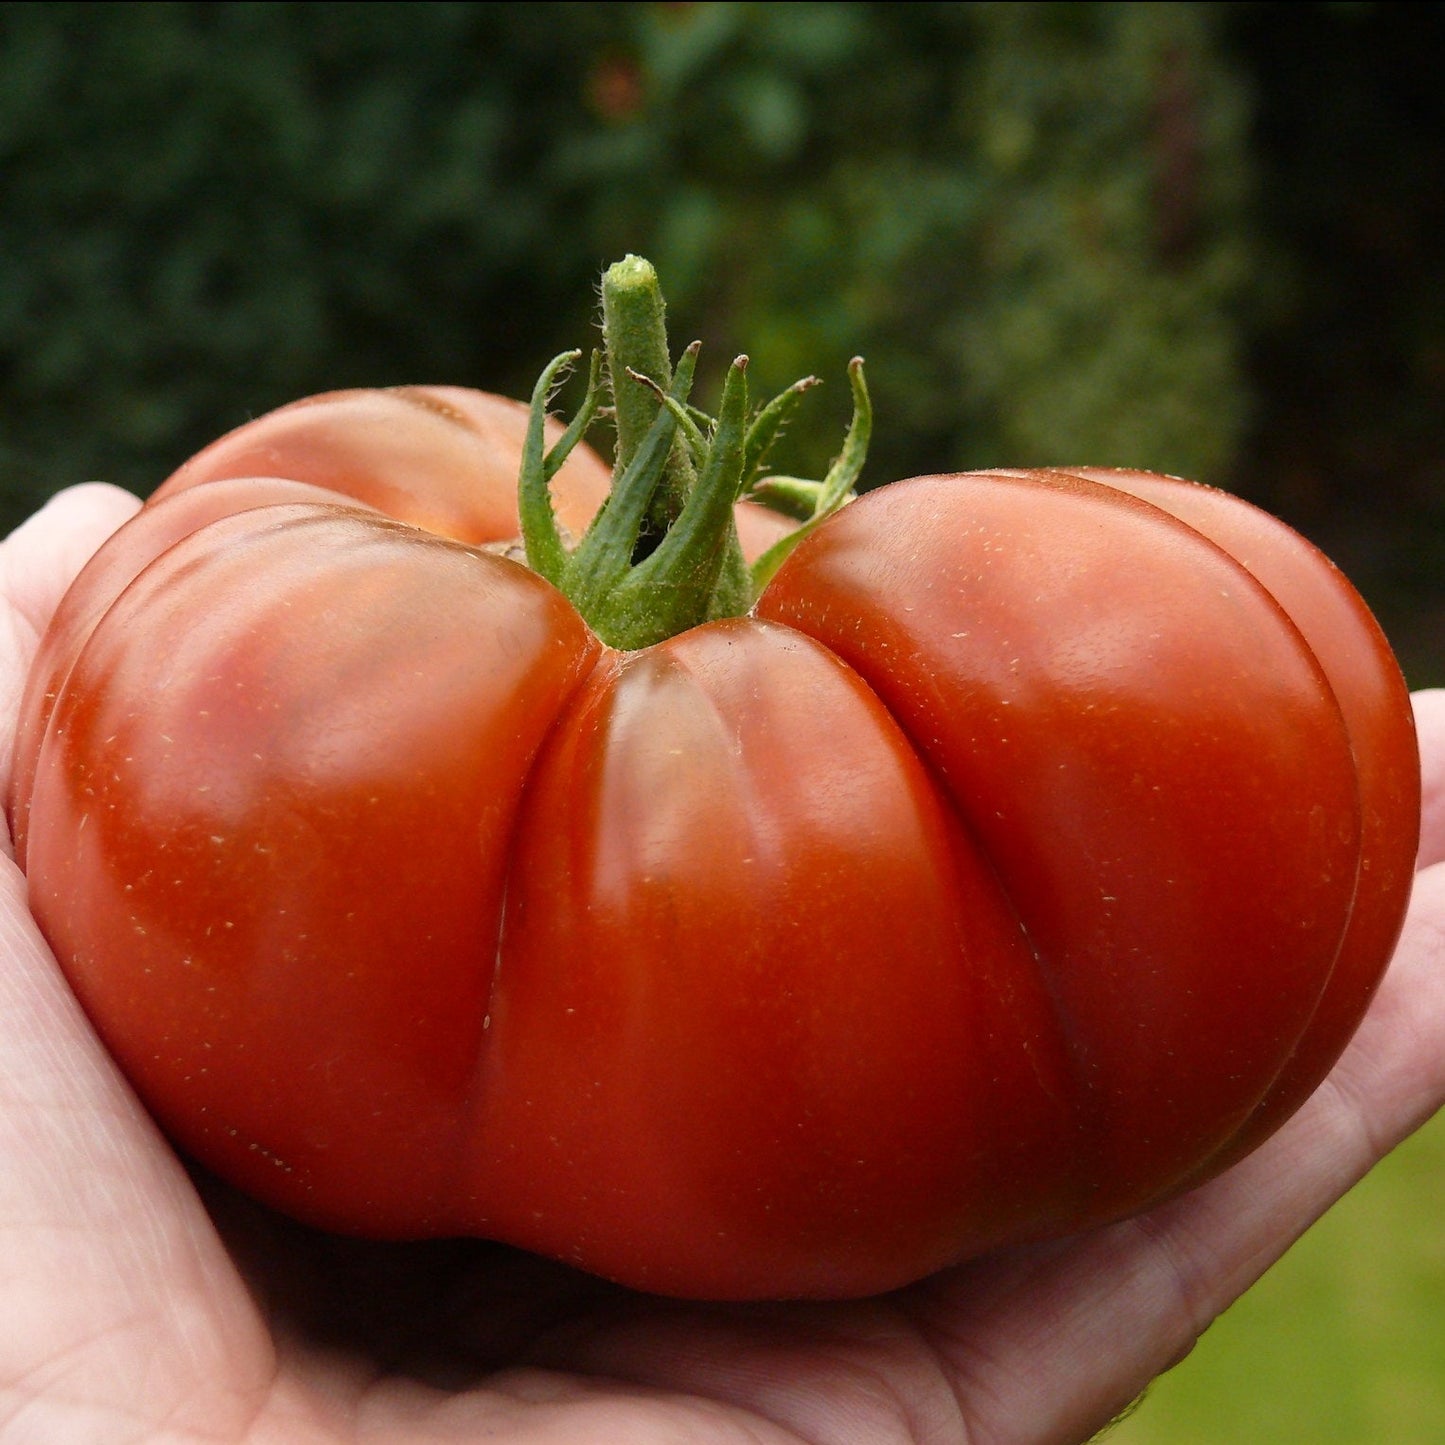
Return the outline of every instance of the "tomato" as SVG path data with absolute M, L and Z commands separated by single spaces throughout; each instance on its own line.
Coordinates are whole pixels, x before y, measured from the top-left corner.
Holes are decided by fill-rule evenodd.
M 1377 624 L 1339 571 L 1287 527 L 1227 494 L 1146 473 L 1044 470 L 919 477 L 874 489 L 809 530 L 745 614 L 704 620 L 648 647 L 609 646 L 560 589 L 497 547 L 519 528 L 514 482 L 527 419 L 514 403 L 444 388 L 330 395 L 250 422 L 185 465 L 81 573 L 45 638 L 22 708 L 10 813 L 36 916 L 106 1045 L 179 1147 L 256 1197 L 317 1226 L 385 1238 L 468 1234 L 503 1240 L 647 1290 L 708 1298 L 839 1297 L 888 1289 L 1000 1245 L 1085 1229 L 1147 1207 L 1219 1171 L 1277 1127 L 1318 1084 L 1358 1024 L 1393 948 L 1409 892 L 1418 822 L 1418 765 L 1406 688 Z M 579 449 L 551 483 L 563 525 L 577 534 L 606 493 L 606 468 Z
M 294 402 L 234 430 L 193 457 L 155 491 L 153 502 L 216 479 L 279 477 L 325 487 L 448 538 L 471 543 L 509 542 L 518 536 L 517 471 L 527 420 L 527 407 L 512 399 L 460 386 L 411 386 L 326 393 Z M 561 470 L 552 488 L 559 523 L 574 536 L 580 536 L 610 490 L 611 471 L 595 453 L 583 446 Z M 737 511 L 745 549 L 755 555 L 787 530 L 787 521 L 774 511 L 744 503 Z

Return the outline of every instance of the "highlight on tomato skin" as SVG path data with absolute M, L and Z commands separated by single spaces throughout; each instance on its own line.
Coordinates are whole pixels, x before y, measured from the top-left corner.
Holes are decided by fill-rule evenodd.
M 1377 624 L 1337 568 L 1287 527 L 1230 495 L 1147 472 L 1026 468 L 908 478 L 851 497 L 869 412 L 859 366 L 845 465 L 774 489 L 802 509 L 782 518 L 743 484 L 764 449 L 736 362 L 715 429 L 694 420 L 687 353 L 630 423 L 633 458 L 609 468 L 546 410 L 452 387 L 330 393 L 250 421 L 185 464 L 81 572 L 44 638 L 21 708 L 8 809 L 37 919 L 107 1048 L 178 1147 L 259 1200 L 323 1228 L 387 1239 L 473 1234 L 529 1248 L 637 1288 L 696 1299 L 841 1298 L 882 1292 L 1003 1244 L 1076 1232 L 1136 1212 L 1198 1183 L 1255 1147 L 1306 1099 L 1347 1043 L 1389 962 L 1409 894 L 1419 813 L 1418 759 L 1405 684 Z M 609 644 L 588 610 L 609 576 L 637 589 L 673 532 L 694 528 L 706 615 L 644 647 Z M 508 547 L 543 495 L 564 552 L 554 581 Z M 667 473 L 717 494 L 706 517 L 682 483 L 660 522 L 641 512 Z M 609 487 L 632 486 L 633 522 L 613 499 L 605 547 L 586 542 Z M 622 272 L 624 310 L 652 284 L 636 265 Z M 768 404 L 784 416 L 803 385 Z
M 517 401 L 457 385 L 334 391 L 299 400 L 236 428 L 189 459 L 152 494 L 155 502 L 184 490 L 222 480 L 277 476 L 318 486 L 456 540 L 480 545 L 517 537 L 517 466 L 527 423 L 527 408 Z M 553 484 L 560 521 L 579 535 L 610 490 L 610 469 L 589 447 L 578 448 Z M 548 430 L 554 441 L 562 429 L 553 422 Z
M 472 544 L 508 542 L 518 538 L 517 469 L 527 421 L 527 407 L 515 400 L 461 386 L 413 386 L 331 392 L 293 402 L 231 431 L 189 459 L 158 487 L 150 499 L 156 503 L 180 492 L 219 481 L 280 477 L 324 488 L 444 536 Z M 551 489 L 559 523 L 568 534 L 579 538 L 609 493 L 611 468 L 585 443 L 575 449 L 553 479 Z M 745 553 L 754 559 L 793 525 L 778 513 L 745 500 L 736 510 Z M 555 443 L 563 428 L 549 419 L 546 435 Z
M 1396 943 L 1414 869 L 1419 805 L 1419 762 L 1405 684 L 1384 634 L 1361 597 L 1323 553 L 1274 517 L 1220 490 L 1136 471 L 1082 469 L 1079 473 L 1160 506 L 1225 549 L 1263 584 L 1299 629 L 1320 664 L 1346 722 L 1360 781 L 1363 831 L 1361 873 L 1374 872 L 1376 886 L 1360 889 L 1328 984 L 1308 1033 L 1249 1126 L 1211 1166 L 1214 1173 L 1242 1157 L 1277 1128 L 1313 1093 L 1353 1035 Z

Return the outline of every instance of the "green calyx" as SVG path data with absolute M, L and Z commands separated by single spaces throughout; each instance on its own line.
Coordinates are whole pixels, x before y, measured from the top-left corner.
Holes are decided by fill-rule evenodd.
M 868 446 L 872 414 L 859 358 L 848 366 L 854 413 L 841 453 L 821 482 L 765 475 L 766 453 L 814 378 L 801 379 L 754 413 L 749 406 L 746 356 L 737 357 L 728 370 L 716 418 L 688 404 L 700 343 L 689 345 L 673 367 L 668 347 L 661 293 L 651 264 L 631 255 L 609 268 L 602 279 L 604 351 L 593 353 L 583 403 L 555 446 L 545 449 L 544 424 L 551 394 L 582 353 L 565 352 L 549 363 L 534 388 L 519 484 L 519 511 L 528 565 L 564 592 L 603 641 L 619 649 L 644 648 L 713 618 L 745 614 L 792 548 L 817 525 L 852 499 Z M 548 484 L 600 413 L 604 385 L 610 394 L 617 438 L 611 494 L 576 547 L 568 551 L 555 521 Z M 799 525 L 749 566 L 745 561 L 733 515 L 738 500 L 754 501 L 794 519 Z

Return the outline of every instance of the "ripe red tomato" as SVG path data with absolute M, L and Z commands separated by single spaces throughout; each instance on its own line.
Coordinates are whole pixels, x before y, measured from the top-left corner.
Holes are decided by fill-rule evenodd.
M 642 1288 L 705 1297 L 839 1296 L 883 1290 L 1002 1243 L 1088 1227 L 1149 1205 L 1216 1171 L 1275 1127 L 1315 1087 L 1358 1022 L 1393 947 L 1410 884 L 1418 814 L 1417 760 L 1405 688 L 1378 627 L 1341 574 L 1290 530 L 1228 495 L 1142 473 L 1018 472 L 916 478 L 873 491 L 822 524 L 785 562 L 752 611 L 629 653 L 606 647 L 551 584 L 484 545 L 513 535 L 521 412 L 473 392 L 342 393 L 265 416 L 201 453 L 96 558 L 69 594 L 43 647 L 23 708 L 10 810 L 37 915 L 101 1036 L 179 1145 L 257 1197 L 316 1224 L 383 1237 L 476 1234 L 516 1243 Z M 579 452 L 553 483 L 564 524 L 579 529 L 605 492 L 605 468 Z

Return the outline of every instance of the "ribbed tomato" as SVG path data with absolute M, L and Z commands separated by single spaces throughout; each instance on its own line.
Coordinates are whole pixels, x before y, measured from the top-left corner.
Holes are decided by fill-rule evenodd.
M 74 584 L 41 647 L 21 718 L 10 812 L 36 915 L 98 1030 L 156 1117 L 183 1149 L 260 1199 L 317 1224 L 386 1238 L 470 1233 L 515 1243 L 649 1290 L 704 1297 L 843 1296 L 883 1290 L 1010 1241 L 1075 1231 L 1140 1210 L 1216 1172 L 1265 1137 L 1306 1098 L 1344 1047 L 1389 960 L 1409 892 L 1418 821 L 1418 767 L 1407 691 L 1379 628 L 1341 573 L 1292 531 L 1228 494 L 1141 472 L 1001 471 L 900 480 L 818 519 L 741 615 L 711 615 L 736 524 L 753 556 L 790 525 L 762 512 L 731 520 L 747 396 L 739 362 L 696 484 L 714 503 L 685 506 L 653 553 L 634 544 L 651 474 L 626 467 L 598 526 L 626 527 L 571 592 L 496 546 L 518 534 L 517 469 L 546 485 L 539 441 L 518 404 L 452 388 L 333 394 L 259 418 L 198 455 L 102 550 Z M 605 602 L 610 571 L 654 567 L 688 528 L 697 533 L 702 617 L 648 645 L 619 645 L 574 595 Z M 607 495 L 607 469 L 582 448 L 550 479 L 554 509 L 575 538 Z M 680 401 L 636 449 L 661 467 Z M 541 552 L 566 581 L 571 556 L 560 533 Z

